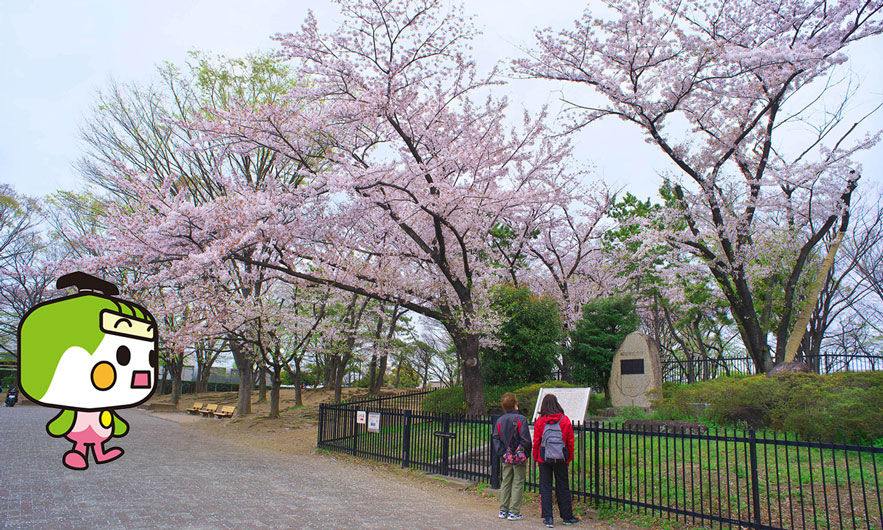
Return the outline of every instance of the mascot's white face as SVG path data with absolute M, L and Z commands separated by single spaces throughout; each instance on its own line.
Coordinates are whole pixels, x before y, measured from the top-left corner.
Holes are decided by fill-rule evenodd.
M 155 332 L 149 322 L 102 310 L 101 319 L 101 329 L 105 334 L 95 351 L 91 354 L 80 346 L 71 346 L 64 353 L 59 361 L 47 392 L 40 400 L 42 404 L 82 410 L 96 410 L 131 406 L 146 400 L 152 393 L 156 382 L 157 358 Z

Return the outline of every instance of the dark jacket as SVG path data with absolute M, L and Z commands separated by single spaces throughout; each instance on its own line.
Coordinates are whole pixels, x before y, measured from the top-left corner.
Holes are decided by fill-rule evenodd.
M 512 438 L 513 434 L 520 423 L 520 428 L 519 433 L 524 451 L 526 455 L 530 455 L 532 446 L 528 424 L 528 420 L 516 410 L 505 414 L 499 418 L 495 424 L 493 434 L 493 447 L 496 455 L 500 456 L 505 453 L 507 445 Z
M 560 426 L 563 438 L 567 451 L 567 464 L 572 461 L 574 453 L 574 435 L 571 421 L 567 416 L 561 413 L 545 416 L 539 416 L 536 421 L 534 427 L 534 444 L 533 457 L 536 462 L 544 462 L 541 455 L 541 450 L 542 436 L 546 425 L 560 422 Z

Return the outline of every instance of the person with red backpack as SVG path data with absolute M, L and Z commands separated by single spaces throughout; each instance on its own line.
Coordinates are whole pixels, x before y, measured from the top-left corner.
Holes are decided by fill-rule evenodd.
M 523 517 L 520 512 L 525 481 L 528 456 L 531 452 L 531 441 L 527 418 L 518 413 L 517 399 L 514 393 L 508 392 L 502 396 L 501 404 L 505 414 L 498 419 L 494 426 L 493 439 L 493 447 L 496 455 L 502 457 L 502 481 L 500 491 L 500 507 L 499 518 L 511 521 L 521 520 Z
M 571 420 L 564 414 L 563 409 L 553 394 L 547 394 L 542 401 L 538 417 L 534 426 L 533 456 L 538 464 L 541 500 L 541 507 L 543 522 L 546 527 L 553 527 L 552 490 L 553 475 L 559 511 L 565 525 L 571 525 L 580 522 L 573 514 L 571 494 L 568 477 L 568 468 L 574 456 L 574 435 Z

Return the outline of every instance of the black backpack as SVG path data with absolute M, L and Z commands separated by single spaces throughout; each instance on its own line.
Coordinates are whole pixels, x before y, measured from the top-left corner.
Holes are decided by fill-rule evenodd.
M 506 449 L 502 457 L 504 463 L 511 465 L 520 465 L 525 463 L 528 458 L 524 451 L 523 445 L 520 438 L 521 421 L 514 421 L 514 430 L 507 444 Z M 498 431 L 501 437 L 502 436 L 501 425 L 498 425 Z

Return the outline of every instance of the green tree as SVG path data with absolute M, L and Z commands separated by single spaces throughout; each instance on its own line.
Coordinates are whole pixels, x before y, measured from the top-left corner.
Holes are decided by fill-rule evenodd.
M 583 315 L 577 323 L 572 337 L 571 348 L 567 351 L 573 367 L 574 381 L 590 385 L 595 388 L 603 388 L 606 395 L 609 395 L 608 384 L 613 358 L 617 349 L 627 335 L 637 329 L 640 319 L 636 312 L 633 300 L 629 297 L 611 297 L 595 300 L 583 306 Z
M 497 333 L 498 347 L 484 349 L 483 353 L 484 381 L 490 385 L 542 382 L 548 379 L 555 367 L 560 354 L 560 343 L 564 335 L 558 307 L 555 301 L 546 297 L 540 297 L 531 292 L 529 288 L 506 285 L 498 288 L 494 296 L 494 306 L 504 317 L 504 322 Z

